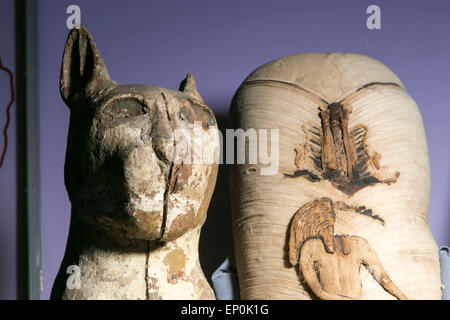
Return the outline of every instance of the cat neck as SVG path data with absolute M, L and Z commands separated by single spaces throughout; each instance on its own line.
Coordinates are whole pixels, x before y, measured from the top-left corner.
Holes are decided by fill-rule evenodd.
M 62 299 L 209 299 L 214 299 L 214 294 L 207 281 L 200 266 L 198 251 L 200 232 L 200 226 L 189 231 L 175 240 L 168 242 L 157 242 L 115 235 L 91 224 L 84 223 L 80 221 L 72 221 L 64 260 L 58 275 L 60 284 L 65 284 Z

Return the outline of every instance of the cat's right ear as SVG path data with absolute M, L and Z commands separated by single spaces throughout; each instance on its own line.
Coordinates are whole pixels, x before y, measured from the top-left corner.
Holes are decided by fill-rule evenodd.
M 60 81 L 60 93 L 65 103 L 71 108 L 78 101 L 83 98 L 94 94 L 100 90 L 109 88 L 117 84 L 110 79 L 109 74 L 101 56 L 89 32 L 82 26 L 79 28 L 73 28 L 70 32 L 65 45 L 61 68 Z

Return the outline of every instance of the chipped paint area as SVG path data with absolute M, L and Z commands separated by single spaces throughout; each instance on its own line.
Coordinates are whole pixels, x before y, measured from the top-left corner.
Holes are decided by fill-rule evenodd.
M 206 152 L 203 153 L 203 163 L 208 164 L 218 164 L 220 159 L 220 140 L 219 131 L 217 127 L 212 127 L 203 132 L 203 146 L 209 146 Z
M 182 164 L 177 167 L 175 186 L 172 193 L 168 195 L 167 205 L 166 228 L 164 238 L 170 240 L 178 237 L 185 232 L 199 223 L 203 223 L 205 212 L 201 212 L 200 208 L 203 204 L 205 195 L 209 186 L 209 181 L 212 170 L 211 166 L 218 158 L 220 151 L 220 142 L 217 127 L 206 130 L 200 128 L 200 133 L 196 132 L 196 127 L 192 128 L 190 141 L 192 142 L 191 152 L 185 155 L 189 158 L 189 164 Z M 185 136 L 189 136 L 188 130 L 183 130 Z
M 197 227 L 173 241 L 165 243 L 164 246 L 150 252 L 148 263 L 148 279 L 158 279 L 153 286 L 158 294 L 166 299 L 179 299 L 183 300 L 196 299 L 215 299 L 214 294 L 207 281 L 201 269 L 198 258 L 198 242 L 201 228 Z
M 129 210 L 131 214 L 133 225 L 135 226 L 137 235 L 146 239 L 151 240 L 158 239 L 161 232 L 163 218 L 164 196 L 165 181 L 164 180 L 154 152 L 150 146 L 140 146 L 132 149 L 125 162 L 125 179 L 127 188 L 132 195 L 129 201 Z
M 168 272 L 167 283 L 177 283 L 178 279 L 182 279 L 183 275 L 184 275 L 185 271 L 186 256 L 184 252 L 180 247 L 169 252 L 166 256 L 163 261 L 168 268 Z
M 84 299 L 107 300 L 111 299 L 130 300 L 142 300 L 146 299 L 146 284 L 142 270 L 145 263 L 145 256 L 137 252 L 122 253 L 122 252 L 95 249 L 85 251 L 81 257 L 79 264 L 81 272 L 81 280 L 80 278 L 81 289 L 66 289 L 63 299 Z

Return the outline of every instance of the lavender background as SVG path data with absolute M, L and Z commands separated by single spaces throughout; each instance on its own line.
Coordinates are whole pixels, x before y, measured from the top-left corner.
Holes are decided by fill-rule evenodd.
M 11 109 L 11 121 L 8 130 L 8 148 L 3 165 L 0 169 L 0 299 L 16 299 L 16 208 L 16 148 L 15 103 Z M 15 76 L 15 46 L 14 11 L 14 0 L 0 1 L 0 55 L 3 65 L 11 70 Z M 6 107 L 10 100 L 10 80 L 8 75 L 5 71 L 0 71 L 0 154 L 4 144 L 3 135 L 3 130 L 6 120 Z
M 44 284 L 43 298 L 47 298 L 64 252 L 70 214 L 70 208 L 63 180 L 63 168 L 69 116 L 69 111 L 59 96 L 58 81 L 62 52 L 68 31 L 66 27 L 66 7 L 72 4 L 80 5 L 82 13 L 82 22 L 91 32 L 113 79 L 121 83 L 142 83 L 176 88 L 187 72 L 191 72 L 196 76 L 198 88 L 206 102 L 215 112 L 222 127 L 226 126 L 226 116 L 233 93 L 248 74 L 263 63 L 293 53 L 310 51 L 329 52 L 334 51 L 357 52 L 379 59 L 398 75 L 421 110 L 427 135 L 431 165 L 432 184 L 429 220 L 432 232 L 438 245 L 450 244 L 450 167 L 450 125 L 450 89 L 450 39 L 448 35 L 450 28 L 450 2 L 443 0 L 426 1 L 420 0 L 375 1 L 355 0 L 264 1 L 260 0 L 196 1 L 110 1 L 40 0 L 40 55 L 41 153 L 42 233 Z M 14 152 L 11 148 L 8 157 L 9 168 L 0 168 L 0 298 L 15 298 L 15 205 Z M 204 229 L 200 249 L 202 266 L 208 276 L 232 250 L 232 238 L 225 169 L 221 168 L 219 180 Z M 13 0 L 0 3 L 0 34 L 2 43 L 13 43 Z M 366 26 L 366 8 L 371 4 L 378 4 L 381 8 L 382 30 L 368 30 Z M 8 66 L 14 63 L 13 45 L 0 46 L 1 56 Z M 6 81 L 0 73 L 0 103 L 4 105 Z M 0 109 L 0 122 L 5 119 Z

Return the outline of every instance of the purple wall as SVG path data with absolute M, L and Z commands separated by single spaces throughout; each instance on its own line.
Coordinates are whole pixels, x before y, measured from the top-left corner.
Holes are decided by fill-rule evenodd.
M 11 109 L 11 122 L 7 132 L 8 134 L 8 148 L 3 165 L 0 169 L 0 299 L 16 299 L 16 186 L 16 148 L 15 103 Z M 8 68 L 15 74 L 15 55 L 14 4 L 14 0 L 0 1 L 0 57 L 4 66 Z M 0 154 L 4 147 L 3 132 L 6 120 L 6 107 L 10 100 L 11 95 L 10 90 L 10 78 L 6 72 L 0 70 Z
M 82 22 L 92 33 L 113 79 L 121 83 L 142 83 L 177 88 L 187 71 L 196 76 L 199 91 L 218 116 L 220 123 L 225 123 L 228 107 L 235 90 L 251 71 L 265 62 L 293 53 L 309 51 L 329 52 L 334 51 L 357 52 L 371 56 L 383 62 L 398 75 L 420 108 L 425 124 L 431 161 L 432 187 L 429 220 L 434 237 L 439 245 L 450 244 L 450 170 L 449 166 L 450 108 L 450 39 L 448 35 L 450 28 L 450 1 L 413 1 L 409 0 L 385 1 L 346 0 L 312 1 L 210 1 L 78 1 L 44 0 L 40 2 L 41 152 L 42 235 L 44 282 L 44 298 L 48 298 L 51 287 L 63 255 L 67 236 L 70 208 L 63 181 L 63 169 L 69 114 L 57 91 L 61 55 L 68 31 L 66 27 L 66 7 L 71 4 L 79 4 L 82 12 Z M 208 243 L 202 242 L 201 249 L 202 264 L 208 275 L 231 250 L 231 234 L 225 175 L 222 171 L 205 228 L 203 237 L 208 239 Z M 368 30 L 366 26 L 366 7 L 376 2 L 381 8 L 382 30 Z

